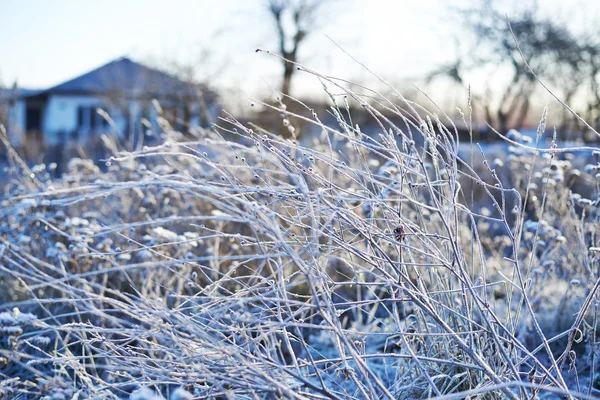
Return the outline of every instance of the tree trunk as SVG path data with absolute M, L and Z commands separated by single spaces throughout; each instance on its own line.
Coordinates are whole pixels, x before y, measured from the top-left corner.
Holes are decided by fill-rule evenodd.
M 497 125 L 498 133 L 499 131 L 502 135 L 506 135 L 507 131 L 507 126 L 508 124 L 507 117 L 501 110 L 497 110 Z
M 281 91 L 284 95 L 290 95 L 292 78 L 294 71 L 294 65 L 291 63 L 285 62 L 284 65 L 284 71 L 283 80 L 282 84 Z
M 521 130 L 524 124 L 528 114 L 530 105 L 529 98 L 527 95 L 522 97 L 522 103 L 521 103 L 517 119 L 515 123 L 514 128 L 518 130 Z

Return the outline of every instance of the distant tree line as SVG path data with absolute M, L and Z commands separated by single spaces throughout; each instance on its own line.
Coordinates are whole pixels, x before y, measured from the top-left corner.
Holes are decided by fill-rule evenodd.
M 498 2 L 491 0 L 480 0 L 473 6 L 458 10 L 462 26 L 470 37 L 476 39 L 466 53 L 457 57 L 455 61 L 443 66 L 429 74 L 428 81 L 444 76 L 461 85 L 467 86 L 466 73 L 486 71 L 492 81 L 500 75 L 494 75 L 499 68 L 510 71 L 510 79 L 500 93 L 472 91 L 473 100 L 481 116 L 496 129 L 503 133 L 510 129 L 523 127 L 531 110 L 534 92 L 538 86 L 535 78 L 526 67 L 523 56 L 536 75 L 567 105 L 576 100 L 580 106 L 575 109 L 596 131 L 600 128 L 600 25 L 592 25 L 590 31 L 576 33 L 563 22 L 542 15 L 536 2 L 509 17 L 498 9 Z M 585 132 L 584 125 L 564 109 L 558 130 L 562 132 Z

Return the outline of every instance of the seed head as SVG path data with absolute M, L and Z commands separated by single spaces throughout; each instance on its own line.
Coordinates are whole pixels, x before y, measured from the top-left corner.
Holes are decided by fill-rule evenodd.
M 393 232 L 394 234 L 395 239 L 399 242 L 403 242 L 405 238 L 405 230 L 403 225 L 399 225 L 399 226 L 395 228 Z

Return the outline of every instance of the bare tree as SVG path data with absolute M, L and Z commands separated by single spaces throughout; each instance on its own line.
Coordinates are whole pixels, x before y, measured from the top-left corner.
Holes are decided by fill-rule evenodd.
M 218 58 L 212 48 L 208 47 L 200 47 L 198 55 L 188 62 L 184 62 L 173 60 L 168 60 L 165 62 L 166 70 L 171 72 L 175 77 L 181 81 L 186 90 L 178 92 L 173 100 L 178 104 L 184 104 L 184 112 L 183 123 L 187 125 L 190 121 L 190 116 L 195 112 L 193 108 L 199 106 L 200 117 L 202 126 L 208 126 L 214 122 L 210 113 L 210 105 L 217 101 L 216 83 L 224 74 L 229 65 L 229 60 L 225 58 Z
M 519 128 L 523 126 L 530 110 L 532 97 L 536 87 L 536 79 L 526 68 L 521 52 L 537 76 L 553 87 L 568 102 L 576 96 L 585 82 L 590 80 L 585 75 L 591 73 L 584 67 L 585 63 L 582 38 L 575 36 L 564 24 L 540 15 L 535 3 L 524 11 L 511 15 L 508 22 L 505 14 L 498 10 L 493 0 L 482 0 L 471 8 L 459 10 L 459 14 L 468 33 L 475 38 L 474 47 L 455 61 L 431 73 L 428 78 L 430 80 L 440 76 L 445 76 L 464 86 L 464 75 L 470 71 L 493 67 L 491 79 L 497 80 L 498 68 L 504 68 L 510 71 L 510 78 L 501 93 L 473 94 L 483 109 L 484 118 L 502 133 L 511 128 Z M 563 119 L 570 117 L 564 114 Z
M 600 130 L 600 29 L 585 36 L 582 48 L 582 55 L 584 58 L 584 66 L 583 70 L 585 75 L 584 81 L 589 83 L 589 90 L 586 94 L 586 101 L 587 105 L 584 114 L 587 120 L 596 130 Z
M 319 14 L 327 0 L 268 0 L 267 7 L 269 13 L 273 19 L 277 31 L 279 52 L 284 59 L 283 64 L 283 77 L 281 91 L 284 95 L 289 95 L 291 90 L 292 78 L 296 69 L 293 63 L 298 62 L 298 54 L 301 44 L 305 42 L 306 38 L 317 29 Z

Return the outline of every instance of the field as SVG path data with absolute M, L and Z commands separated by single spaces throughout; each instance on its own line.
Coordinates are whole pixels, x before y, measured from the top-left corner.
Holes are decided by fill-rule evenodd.
M 505 139 L 504 151 L 492 158 L 475 142 L 460 143 L 452 122 L 400 97 L 386 98 L 355 93 L 322 76 L 338 126 L 325 126 L 310 108 L 292 115 L 281 101 L 272 107 L 292 140 L 226 116 L 214 130 L 198 130 L 191 142 L 162 121 L 161 144 L 134 152 L 124 152 L 110 136 L 104 140 L 108 155 L 101 169 L 92 160 L 72 159 L 61 179 L 52 179 L 47 165 L 29 168 L 13 156 L 0 203 L 0 398 L 15 399 L 365 399 L 473 399 L 594 398 L 600 395 L 599 350 L 600 275 L 598 221 L 600 152 L 590 147 L 565 149 L 546 131 L 546 115 L 542 115 L 537 137 L 532 140 L 512 130 Z M 364 108 L 382 129 L 376 138 L 365 136 L 353 122 L 351 104 Z M 293 139 L 298 120 L 322 132 L 305 146 Z M 387 116 L 393 114 L 405 123 L 393 124 Z M 464 110 L 464 124 L 469 125 L 470 111 Z

